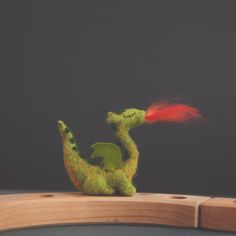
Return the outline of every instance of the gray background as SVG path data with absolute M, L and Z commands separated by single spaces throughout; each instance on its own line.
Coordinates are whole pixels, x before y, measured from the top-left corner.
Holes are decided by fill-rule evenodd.
M 219 195 L 235 195 L 236 167 L 236 122 L 236 96 L 235 89 L 236 69 L 235 64 L 236 54 L 236 26 L 235 1 L 172 1 L 168 0 L 158 1 L 25 1 L 9 1 L 0 1 L 0 97 L 1 117 L 0 115 L 1 142 L 0 189 L 57 190 L 74 190 L 64 169 L 61 142 L 56 125 L 57 120 L 61 119 L 68 123 L 76 135 L 80 147 L 87 157 L 91 152 L 90 145 L 98 141 L 116 141 L 112 129 L 106 125 L 105 116 L 107 112 L 124 107 L 134 107 L 144 109 L 159 98 L 172 95 L 185 95 L 189 101 L 200 109 L 207 122 L 190 125 L 158 125 L 144 126 L 133 130 L 132 134 L 140 149 L 141 155 L 139 168 L 135 183 L 139 191 Z
M 82 225 L 76 226 L 62 226 L 41 228 L 27 229 L 19 230 L 4 232 L 0 234 L 2 236 L 33 236 L 31 235 L 40 236 L 46 236 L 50 235 L 63 236 L 67 235 L 74 236 L 109 236 L 107 235 L 118 236 L 122 235 L 125 236 L 157 236 L 157 235 L 164 236 L 223 236 L 233 236 L 236 234 L 234 233 L 219 232 L 211 231 L 191 229 L 175 228 L 162 227 L 158 226 L 158 227 L 150 225 L 149 226 L 139 225 Z

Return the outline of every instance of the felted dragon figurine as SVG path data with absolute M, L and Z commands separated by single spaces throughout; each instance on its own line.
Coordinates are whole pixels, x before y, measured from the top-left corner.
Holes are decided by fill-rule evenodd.
M 58 121 L 58 127 L 63 141 L 64 157 L 64 161 L 67 172 L 75 188 L 89 195 L 113 195 L 117 194 L 127 196 L 131 196 L 136 193 L 136 189 L 132 182 L 137 170 L 139 157 L 139 151 L 134 141 L 130 136 L 129 131 L 134 128 L 144 124 L 151 124 L 155 122 L 166 122 L 185 123 L 191 120 L 201 119 L 200 113 L 198 109 L 189 105 L 181 103 L 177 103 L 169 100 L 162 100 L 148 107 L 146 111 L 133 108 L 120 110 L 116 112 L 107 112 L 107 122 L 114 129 L 116 138 L 118 139 L 123 148 L 127 150 L 128 154 L 127 158 L 123 159 L 120 147 L 112 143 L 96 143 L 91 146 L 94 150 L 91 157 L 94 158 L 98 157 L 102 158 L 100 165 L 91 164 L 81 155 L 76 143 L 74 136 L 66 124 L 62 121 Z

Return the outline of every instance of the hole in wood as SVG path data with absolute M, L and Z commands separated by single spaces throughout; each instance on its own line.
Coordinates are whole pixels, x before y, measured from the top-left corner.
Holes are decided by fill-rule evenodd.
M 188 197 L 182 196 L 171 196 L 172 199 L 186 199 Z
M 53 197 L 55 195 L 49 194 L 42 194 L 41 197 L 45 197 L 48 198 L 49 197 Z

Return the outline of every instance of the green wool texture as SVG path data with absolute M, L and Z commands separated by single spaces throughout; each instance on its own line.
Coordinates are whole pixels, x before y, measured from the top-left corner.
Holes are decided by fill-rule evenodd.
M 64 161 L 67 172 L 75 188 L 89 195 L 118 195 L 131 196 L 136 193 L 136 189 L 132 182 L 137 170 L 139 157 L 139 151 L 134 141 L 131 137 L 129 133 L 130 130 L 146 123 L 144 118 L 145 114 L 145 110 L 140 110 L 133 108 L 128 109 L 123 109 L 117 112 L 107 112 L 107 123 L 114 129 L 116 138 L 117 138 L 123 149 L 127 151 L 129 157 L 123 158 L 121 149 L 116 144 L 100 142 L 96 143 L 91 146 L 94 150 L 90 158 L 101 158 L 101 161 L 99 165 L 94 165 L 89 163 L 88 160 L 81 155 L 76 143 L 75 139 L 71 131 L 63 121 L 58 121 L 58 128 L 63 141 Z
M 94 147 L 94 152 L 92 153 L 91 158 L 95 158 L 99 157 L 103 159 L 102 160 L 100 163 L 104 170 L 109 170 L 120 169 L 122 166 L 122 153 L 120 149 L 116 144 L 112 143 L 96 143 L 91 146 L 93 149 Z

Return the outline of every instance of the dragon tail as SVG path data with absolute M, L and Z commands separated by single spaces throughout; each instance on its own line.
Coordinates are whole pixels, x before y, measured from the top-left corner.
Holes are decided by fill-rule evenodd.
M 84 180 L 85 176 L 84 170 L 86 170 L 88 165 L 85 161 L 81 156 L 74 137 L 71 131 L 67 125 L 62 121 L 58 120 L 58 128 L 63 141 L 64 151 L 64 159 L 65 167 L 70 178 L 72 182 L 76 189 L 80 190 L 82 184 Z
M 71 150 L 77 153 L 79 153 L 79 150 L 76 143 L 74 136 L 69 128 L 63 121 L 59 120 L 58 123 L 58 128 L 62 138 L 65 144 L 66 142 L 67 146 L 69 146 Z

